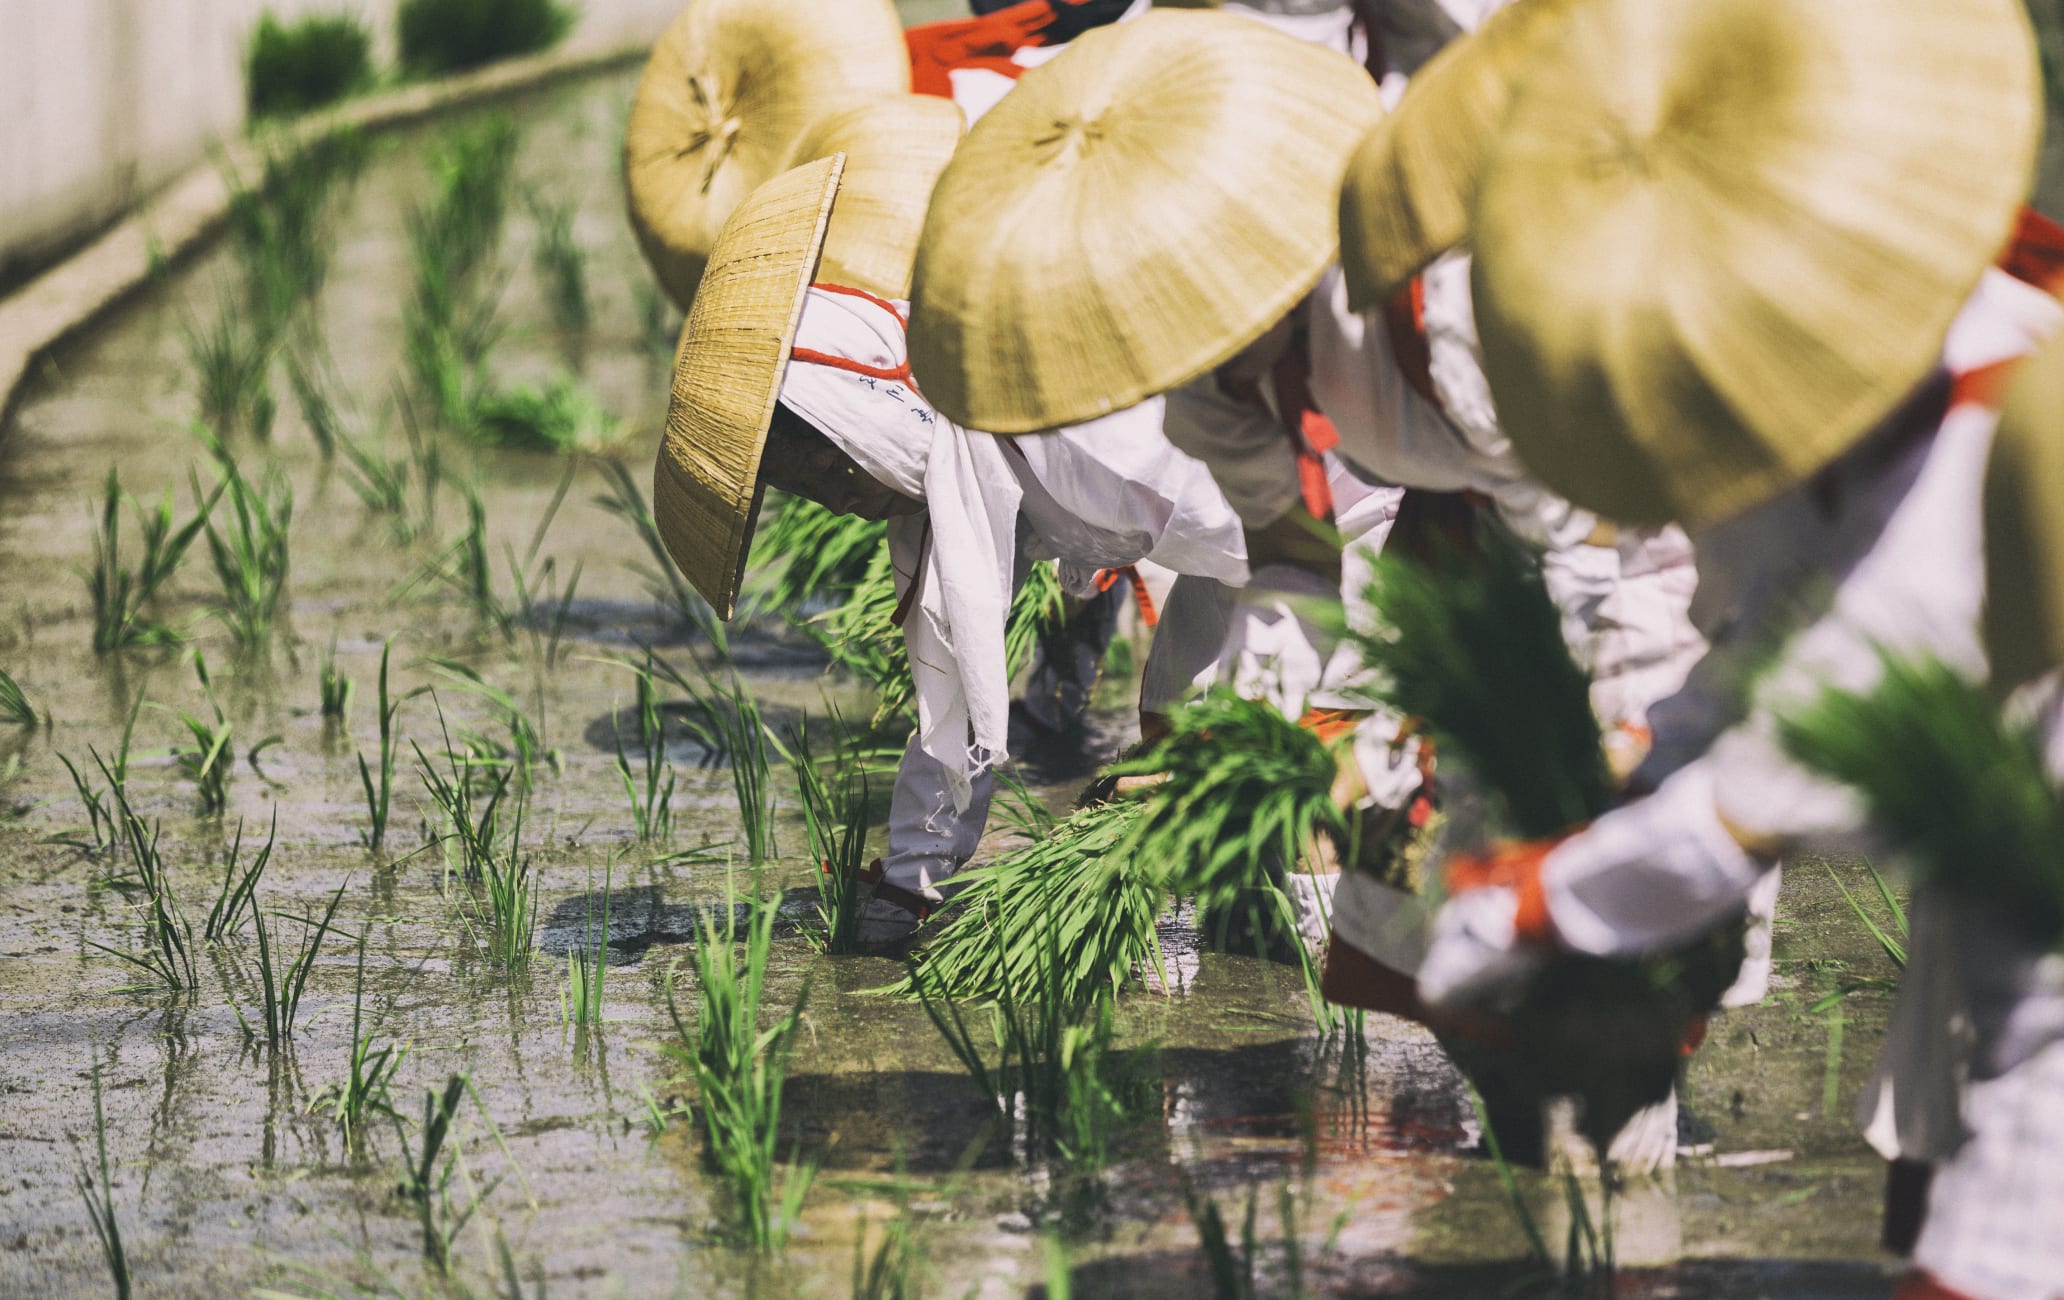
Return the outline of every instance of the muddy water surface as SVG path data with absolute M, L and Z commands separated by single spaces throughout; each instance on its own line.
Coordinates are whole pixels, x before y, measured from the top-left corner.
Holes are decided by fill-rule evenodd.
M 580 579 L 556 650 L 522 623 L 507 637 L 449 586 L 414 579 L 466 525 L 458 489 L 442 488 L 427 528 L 405 543 L 320 456 L 276 376 L 283 411 L 270 444 L 232 444 L 248 474 L 275 464 L 294 486 L 290 608 L 265 651 L 240 654 L 212 612 L 219 589 L 202 548 L 190 555 L 160 609 L 206 657 L 237 755 L 226 813 L 204 817 L 169 751 L 206 704 L 185 650 L 93 655 L 86 583 L 99 487 L 111 466 L 136 495 L 190 504 L 189 469 L 213 477 L 187 425 L 196 407 L 183 331 L 211 317 L 233 267 L 219 252 L 188 264 L 54 363 L 0 435 L 0 659 L 51 723 L 0 735 L 0 1294 L 90 1294 L 109 1284 L 74 1178 L 93 1130 L 93 1074 L 102 1081 L 116 1213 L 140 1295 L 436 1293 L 415 1215 L 396 1194 L 405 1143 L 385 1121 L 353 1152 L 318 1102 L 349 1071 L 357 938 L 365 940 L 363 1021 L 408 1053 L 391 1092 L 405 1114 L 456 1071 L 478 1091 L 454 1129 L 453 1201 L 480 1206 L 454 1245 L 453 1286 L 497 1288 L 496 1239 L 554 1294 L 844 1294 L 856 1252 L 899 1212 L 914 1224 L 928 1294 L 1016 1295 L 1044 1285 L 1060 1240 L 1079 1294 L 1191 1296 L 1210 1292 L 1184 1191 L 1215 1197 L 1234 1226 L 1257 1194 L 1265 1292 L 1288 1290 L 1286 1237 L 1295 1237 L 1305 1286 L 1327 1294 L 1524 1295 L 1526 1248 L 1456 1074 L 1424 1032 L 1377 1017 L 1362 1051 L 1320 1038 L 1293 968 L 1198 951 L 1180 917 L 1166 928 L 1177 988 L 1124 999 L 1126 1042 L 1156 1045 L 1161 1102 L 1101 1179 L 1021 1168 L 922 1010 L 866 993 L 898 973 L 886 959 L 818 957 L 796 925 L 777 940 L 775 1001 L 809 993 L 783 1131 L 821 1171 L 788 1251 L 762 1260 L 722 1244 L 722 1204 L 689 1121 L 667 998 L 670 973 L 746 870 L 726 865 L 739 820 L 729 772 L 680 739 L 672 839 L 640 844 L 615 767 L 613 715 L 634 705 L 628 659 L 647 646 L 684 669 L 717 656 L 652 599 L 637 539 L 595 500 L 607 487 L 598 462 L 441 446 L 447 478 L 479 484 L 500 597 L 521 609 L 500 555 Z M 1874 1242 L 1879 1168 L 1846 1121 L 1884 1020 L 1885 994 L 1866 987 L 1819 1011 L 1825 993 L 1889 972 L 1816 863 L 1794 870 L 1783 907 L 1776 993 L 1764 1007 L 1723 1017 L 1689 1071 L 1686 1094 L 1712 1153 L 1621 1197 L 1622 1294 L 1653 1296 L 1873 1296 L 1887 1289 Z M 638 293 L 646 278 L 623 224 L 613 158 L 631 77 L 615 74 L 516 102 L 523 184 L 578 199 L 595 323 L 580 341 L 555 335 L 528 257 L 533 233 L 519 204 L 505 242 L 498 377 L 544 381 L 570 367 L 622 423 L 615 454 L 643 479 L 663 407 L 665 354 L 647 340 Z M 270 1052 L 240 1027 L 258 1008 L 251 936 L 198 951 L 198 990 L 167 994 L 102 948 L 136 948 L 145 934 L 123 857 L 89 847 L 86 812 L 60 759 L 115 754 L 138 700 L 127 785 L 196 927 L 213 899 L 230 839 L 278 838 L 259 896 L 268 912 L 304 915 L 342 888 L 334 938 L 318 955 L 292 1045 Z M 513 699 L 542 742 L 524 838 L 543 883 L 538 957 L 512 973 L 485 956 L 469 896 L 447 886 L 414 753 L 402 747 L 388 848 L 369 853 L 358 755 L 378 753 L 374 684 L 388 637 L 401 734 L 436 757 L 448 732 L 504 742 L 507 719 L 454 665 Z M 424 192 L 425 134 L 383 141 L 344 212 L 320 315 L 353 435 L 405 454 L 394 397 L 409 276 L 402 217 Z M 778 727 L 827 706 L 866 707 L 807 641 L 771 625 L 736 632 L 731 659 Z M 611 890 L 605 1020 L 585 1029 L 562 1022 L 567 963 L 607 875 Z M 1127 739 L 1122 711 L 1025 766 L 1029 785 L 1056 808 Z M 795 918 L 810 905 L 802 830 L 787 806 L 761 890 L 787 889 Z M 357 692 L 344 726 L 319 717 L 317 673 L 328 649 Z M 1522 1188 L 1553 1233 L 1556 1186 L 1528 1177 Z M 573 481 L 548 529 L 537 529 L 571 464 Z M 1295 1227 L 1286 1232 L 1277 1189 L 1294 1189 Z

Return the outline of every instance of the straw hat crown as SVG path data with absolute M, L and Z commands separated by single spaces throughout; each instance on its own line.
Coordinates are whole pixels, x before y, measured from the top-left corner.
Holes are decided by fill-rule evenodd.
M 1351 307 L 1357 310 L 1382 301 L 1441 254 L 1466 241 L 1482 163 L 1526 63 L 1556 31 L 1577 0 L 1519 0 L 1491 16 L 1482 27 L 1447 44 L 1413 76 L 1397 108 L 1371 128 L 1351 159 L 1340 199 L 1341 264 Z
M 1499 416 L 1528 467 L 1551 489 L 1609 518 L 1636 523 L 1675 519 L 1695 528 L 1734 514 L 1815 472 L 1881 420 L 1935 364 L 1947 325 L 2007 236 L 2028 184 L 2039 130 L 2034 44 L 2020 0 L 1595 0 L 1575 8 L 1519 86 L 1481 181 L 1473 245 L 1476 314 Z
M 2008 397 L 1989 457 L 1984 494 L 1986 590 L 1983 630 L 1994 689 L 2001 695 L 2064 664 L 2064 339 L 2052 341 L 2022 366 Z
M 723 619 L 734 612 L 761 495 L 760 462 L 805 297 L 817 263 L 844 160 L 836 155 L 791 170 L 764 184 L 739 204 L 717 238 L 681 334 L 662 443 L 655 467 L 653 500 L 656 529 L 673 560 Z
M 669 295 L 685 309 L 693 296 L 715 238 L 734 207 L 759 185 L 787 167 L 799 138 L 823 112 L 859 94 L 908 92 L 909 58 L 891 0 L 692 0 L 655 44 L 632 100 L 624 141 L 624 166 L 632 225 L 646 256 Z
M 912 293 L 911 348 L 915 379 L 939 410 L 968 427 L 1000 433 L 1030 432 L 1085 421 L 1163 392 L 1227 360 L 1281 318 L 1313 285 L 1338 248 L 1332 210 L 1349 152 L 1381 110 L 1374 84 L 1354 62 L 1235 15 L 1158 11 L 1080 36 L 1061 56 L 1029 72 L 972 130 L 939 180 L 920 241 Z
M 818 278 L 893 299 L 908 298 L 917 244 L 933 187 L 966 130 L 963 115 L 952 101 L 941 97 L 898 94 L 873 96 L 823 115 L 801 140 L 792 155 L 798 163 L 844 152 L 847 161 L 826 238 Z

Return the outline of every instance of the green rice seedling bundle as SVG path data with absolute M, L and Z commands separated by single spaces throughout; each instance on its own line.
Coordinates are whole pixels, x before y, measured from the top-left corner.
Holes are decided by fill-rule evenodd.
M 309 15 L 285 24 L 268 11 L 262 14 L 246 49 L 245 68 L 247 113 L 253 118 L 300 113 L 333 102 L 372 83 L 371 34 L 359 20 L 347 14 Z
M 1364 661 L 1381 676 L 1384 703 L 1424 722 L 1439 745 L 1441 761 L 1465 768 L 1491 802 L 1504 835 L 1535 840 L 1564 834 L 1611 808 L 1616 794 L 1585 672 L 1572 656 L 1535 560 L 1517 539 L 1494 523 L 1480 520 L 1473 550 L 1448 547 L 1424 561 L 1397 555 L 1382 556 L 1368 598 L 1383 617 L 1376 629 L 1352 634 Z M 1731 924 L 1672 953 L 1621 962 L 1560 953 L 1535 976 L 1511 1017 L 1517 1048 L 1546 1093 L 1581 1093 L 1585 1099 L 1584 1130 L 1600 1146 L 1635 1109 L 1668 1095 L 1687 1019 L 1713 1007 L 1740 965 L 1741 928 Z
M 955 999 L 999 998 L 1050 980 L 1068 1005 L 1087 1006 L 1098 989 L 1116 987 L 1143 970 L 1159 969 L 1161 957 L 1155 923 L 1168 898 L 1160 872 L 1134 849 L 1139 831 L 1151 813 L 1143 801 L 1121 800 L 1081 809 L 1059 824 L 1052 834 L 993 863 L 960 873 L 954 912 L 925 937 L 918 957 L 925 985 L 934 996 Z M 888 990 L 907 997 L 922 991 L 912 975 Z
M 763 521 L 753 537 L 754 584 L 758 589 L 755 606 L 799 621 L 812 606 L 843 599 L 868 578 L 876 555 L 886 553 L 886 523 L 834 512 L 805 497 L 783 496 L 763 507 Z
M 1014 1144 L 1034 1156 L 1061 1156 L 1076 1172 L 1093 1173 L 1108 1163 L 1117 1133 L 1151 1108 L 1156 1091 L 1143 1068 L 1115 1050 L 1116 1025 L 1111 984 L 1078 982 L 1067 969 L 1058 917 L 1048 916 L 1034 938 L 1031 969 L 1023 977 L 1006 975 L 1011 956 L 1003 933 L 992 930 L 986 946 L 992 969 L 985 982 L 995 989 L 988 1035 L 972 1032 L 955 999 L 937 984 L 930 963 L 914 963 L 908 978 L 934 1024 L 978 1088 L 997 1106 L 999 1119 L 1013 1128 Z M 990 1046 L 997 1052 L 994 1066 L 988 1060 Z
M 1332 796 L 1338 761 L 1314 733 L 1283 717 L 1272 705 L 1217 690 L 1176 713 L 1170 734 L 1155 747 L 1113 769 L 1119 775 L 1162 774 L 1165 778 L 1137 795 L 1144 812 L 1127 847 L 1170 893 L 1194 896 L 1200 913 L 1213 919 L 1238 915 L 1274 887 L 1275 874 L 1303 861 L 1321 833 L 1346 839 L 1349 825 Z
M 728 877 L 719 923 L 704 930 L 690 956 L 698 987 L 698 1019 L 692 1029 L 684 1022 L 669 979 L 667 1006 L 681 1040 L 667 1049 L 691 1068 L 698 1093 L 695 1111 L 711 1160 L 728 1187 L 737 1234 L 748 1246 L 767 1251 L 783 1244 L 816 1171 L 792 1158 L 784 1171 L 778 1162 L 777 1135 L 790 1054 L 808 992 L 807 983 L 793 1004 L 762 1029 L 778 899 L 753 899 L 742 927 Z
M 1380 693 L 1387 704 L 1426 723 L 1440 746 L 1441 760 L 1465 767 L 1496 801 L 1505 832 L 1521 839 L 1552 835 L 1587 821 L 1611 805 L 1614 786 L 1590 700 L 1588 675 L 1575 661 L 1562 634 L 1560 613 L 1548 595 L 1536 563 L 1518 540 L 1494 524 L 1485 523 L 1476 550 L 1441 549 L 1427 562 L 1388 553 L 1379 559 L 1367 599 L 1382 615 L 1375 629 L 1349 633 L 1365 661 L 1384 681 Z
M 2051 946 L 2064 945 L 2064 805 L 2046 764 L 2042 737 L 2033 726 L 2010 719 L 1986 688 L 1937 660 L 1908 661 L 1886 655 L 1880 682 L 1867 692 L 1828 691 L 1810 705 L 1779 722 L 1782 743 L 1798 761 L 1858 791 L 1876 824 L 1900 847 L 1920 879 L 1934 887 L 1990 904 L 2019 921 L 2033 940 Z

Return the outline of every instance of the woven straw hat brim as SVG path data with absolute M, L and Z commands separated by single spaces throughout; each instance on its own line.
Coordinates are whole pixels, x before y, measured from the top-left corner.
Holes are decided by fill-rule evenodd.
M 1334 207 L 1348 154 L 1382 109 L 1373 82 L 1353 61 L 1235 15 L 1158 10 L 1136 20 L 1086 32 L 1053 61 L 1031 70 L 973 127 L 939 180 L 920 242 L 912 290 L 911 351 L 915 380 L 938 409 L 966 427 L 1001 433 L 1031 432 L 1086 421 L 1166 391 L 1225 361 L 1260 336 L 1307 292 L 1338 251 Z
M 761 497 L 759 467 L 807 289 L 813 278 L 844 160 L 836 155 L 791 170 L 764 184 L 738 206 L 715 242 L 701 286 L 687 315 L 677 353 L 663 438 L 655 468 L 653 502 L 657 531 L 674 561 L 722 619 L 734 612 Z
M 793 151 L 797 163 L 844 152 L 847 160 L 826 238 L 818 278 L 893 299 L 908 298 L 917 245 L 933 188 L 965 132 L 964 116 L 951 100 L 936 96 L 886 95 L 870 97 L 822 116 Z
M 1935 364 L 1948 324 L 2007 237 L 2029 185 L 2041 113 L 2034 43 L 2020 0 L 1599 0 L 1579 6 L 1521 82 L 1482 178 L 1473 238 L 1475 310 L 1494 399 L 1515 448 L 1542 483 L 1580 505 L 1625 523 L 1679 521 L 1695 529 L 1737 513 L 1814 473 L 1879 422 Z
M 2023 365 L 2009 393 L 1988 462 L 1984 494 L 1986 596 L 1982 626 L 1994 690 L 2002 696 L 2064 664 L 2064 339 L 2053 341 Z
M 631 223 L 645 256 L 668 294 L 685 309 L 692 299 L 715 239 L 736 204 L 788 165 L 800 137 L 822 113 L 859 94 L 908 92 L 911 74 L 900 24 L 890 0 L 692 0 L 655 44 L 632 99 L 624 140 L 624 169 Z
M 1350 306 L 1357 310 L 1382 302 L 1438 256 L 1466 242 L 1484 156 L 1507 108 L 1517 75 L 1580 0 L 1520 0 L 1493 14 L 1482 27 L 1449 43 L 1414 75 L 1398 107 L 1374 125 L 1351 158 L 1340 200 L 1341 263 Z

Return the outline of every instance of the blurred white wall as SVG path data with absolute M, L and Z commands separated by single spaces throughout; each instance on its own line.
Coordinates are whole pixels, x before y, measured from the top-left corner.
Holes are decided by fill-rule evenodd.
M 249 35 L 263 10 L 287 19 L 317 12 L 354 14 L 374 32 L 376 69 L 388 70 L 394 59 L 393 17 L 398 0 L 0 0 L 0 270 L 39 259 L 101 225 L 204 157 L 211 142 L 238 134 L 243 128 L 243 53 Z M 601 49 L 654 38 L 684 0 L 578 0 L 579 18 L 567 44 L 576 49 Z

